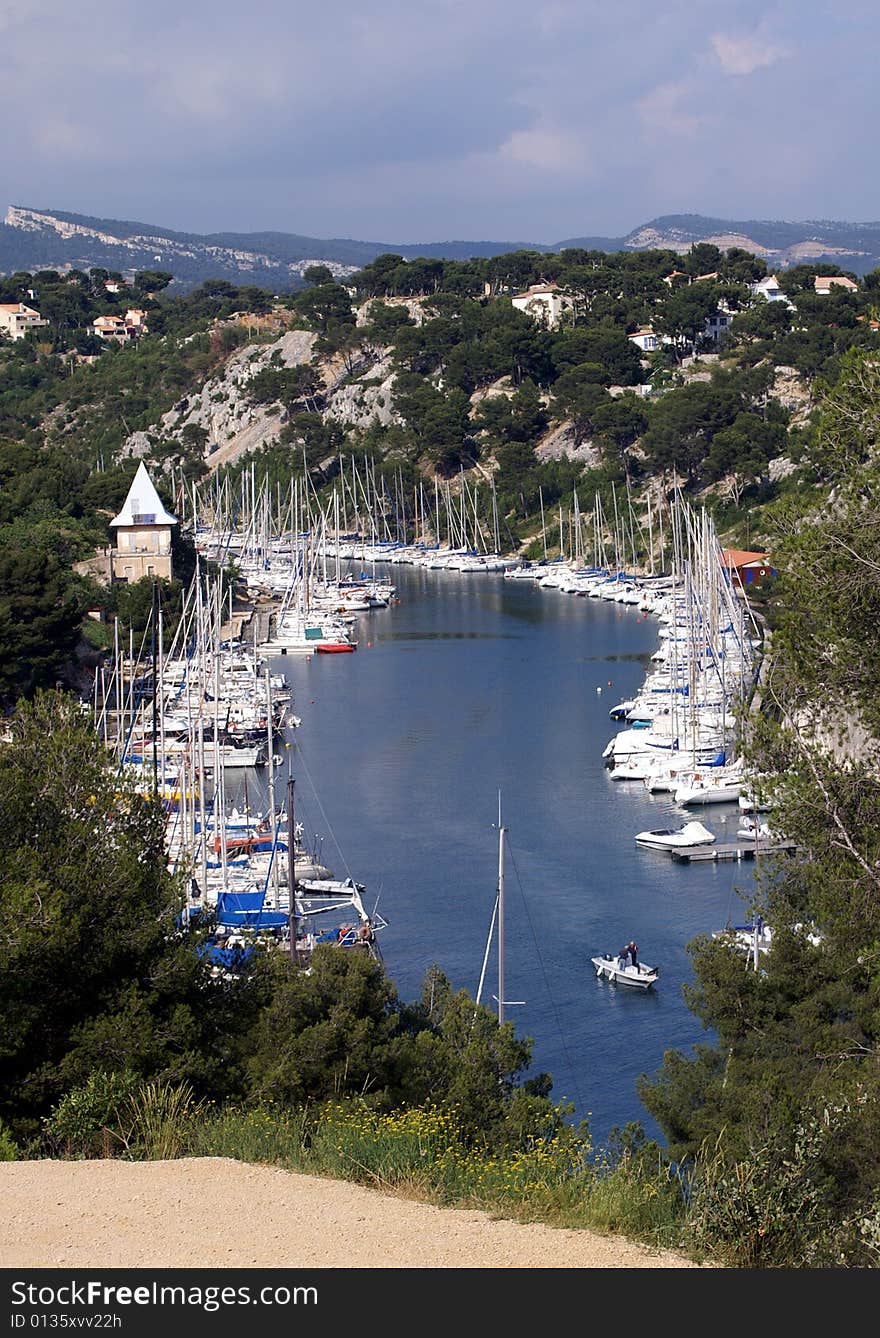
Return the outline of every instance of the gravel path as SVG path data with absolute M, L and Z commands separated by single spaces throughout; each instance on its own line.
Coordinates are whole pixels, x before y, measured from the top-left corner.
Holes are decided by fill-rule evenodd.
M 0 1267 L 102 1267 L 198 1268 L 223 1264 L 275 1268 L 689 1268 L 697 1266 L 676 1253 L 650 1250 L 619 1237 L 494 1219 L 481 1212 L 433 1207 L 341 1181 L 329 1180 L 218 1158 L 142 1163 L 115 1161 L 41 1161 L 0 1163 Z

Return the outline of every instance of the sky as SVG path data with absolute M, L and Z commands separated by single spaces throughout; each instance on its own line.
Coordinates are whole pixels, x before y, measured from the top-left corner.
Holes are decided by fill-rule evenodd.
M 546 243 L 584 236 L 620 237 L 660 214 L 693 213 L 731 219 L 878 221 L 879 0 L 546 0 L 311 0 L 0 0 L 0 208 L 12 204 L 144 222 L 195 233 L 274 230 L 315 236 L 407 243 L 464 239 Z

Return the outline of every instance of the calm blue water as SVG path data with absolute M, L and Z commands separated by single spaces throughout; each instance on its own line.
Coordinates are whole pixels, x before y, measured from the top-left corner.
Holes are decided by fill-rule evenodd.
M 549 591 L 493 574 L 471 575 L 398 566 L 384 569 L 399 588 L 400 605 L 359 615 L 356 655 L 274 658 L 271 667 L 287 675 L 303 725 L 291 735 L 296 814 L 337 876 L 355 876 L 390 923 L 380 939 L 388 971 L 405 1000 L 418 997 L 426 968 L 436 962 L 456 986 L 476 992 L 496 892 L 498 791 L 508 835 L 505 863 L 506 994 L 517 1033 L 534 1038 L 532 1074 L 546 1070 L 554 1076 L 553 1098 L 574 1102 L 576 1118 L 589 1117 L 595 1144 L 600 1147 L 612 1127 L 638 1118 L 652 1135 L 661 1136 L 634 1092 L 638 1075 L 657 1071 L 666 1048 L 688 1049 L 706 1036 L 682 1000 L 682 984 L 692 976 L 684 945 L 694 935 L 742 918 L 753 875 L 749 864 L 676 865 L 665 854 L 636 848 L 634 833 L 685 821 L 668 796 L 650 796 L 641 784 L 611 782 L 601 752 L 619 725 L 609 719 L 609 708 L 638 689 L 659 639 L 656 620 L 634 608 Z M 618 947 L 635 937 L 642 959 L 662 969 L 656 990 L 637 994 L 597 980 L 589 957 Z M 699 814 L 721 839 L 732 838 L 739 816 L 735 805 L 720 805 Z M 496 957 L 493 944 L 483 1001 L 495 1009 Z

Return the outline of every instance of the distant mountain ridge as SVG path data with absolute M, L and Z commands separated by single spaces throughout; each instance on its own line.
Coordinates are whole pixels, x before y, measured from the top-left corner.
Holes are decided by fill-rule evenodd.
M 324 263 L 341 279 L 381 254 L 392 252 L 408 258 L 423 257 L 458 259 L 493 256 L 524 249 L 550 253 L 572 247 L 609 252 L 655 248 L 685 252 L 696 242 L 712 242 L 724 250 L 737 246 L 761 256 L 772 269 L 804 262 L 832 263 L 861 276 L 880 266 L 880 223 L 739 221 L 685 214 L 659 217 L 618 238 L 590 236 L 571 238 L 552 244 L 531 242 L 457 241 L 412 244 L 317 238 L 280 232 L 193 234 L 138 222 L 103 219 L 66 212 L 11 205 L 0 228 L 0 274 L 23 270 L 101 267 L 126 273 L 158 267 L 170 272 L 185 289 L 212 277 L 284 291 L 301 283 L 304 270 L 311 264 Z

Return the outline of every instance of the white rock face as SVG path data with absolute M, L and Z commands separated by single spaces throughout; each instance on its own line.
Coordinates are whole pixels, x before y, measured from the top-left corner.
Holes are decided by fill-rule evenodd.
M 599 463 L 601 456 L 599 450 L 589 441 L 576 445 L 574 438 L 574 430 L 570 422 L 565 422 L 544 435 L 536 447 L 535 454 L 539 461 L 564 458 L 581 461 L 586 465 L 591 467 Z
M 796 466 L 791 460 L 784 456 L 780 456 L 770 461 L 768 467 L 769 478 L 773 482 L 786 478 L 795 472 Z
M 808 417 L 811 406 L 810 394 L 800 373 L 793 367 L 780 365 L 775 370 L 775 378 L 771 393 L 780 404 L 791 412 L 794 422 L 803 422 Z
M 180 440 L 189 423 L 207 431 L 206 458 L 213 469 L 278 439 L 285 421 L 280 404 L 254 405 L 248 398 L 248 384 L 260 371 L 270 366 L 293 367 L 311 362 L 317 336 L 311 332 L 294 329 L 269 344 L 247 345 L 230 356 L 222 371 L 206 382 L 198 393 L 185 397 L 146 433 L 136 432 L 127 439 L 124 449 L 128 455 L 141 456 L 149 451 L 152 438 Z M 364 428 L 376 423 L 386 426 L 404 422 L 393 406 L 394 373 L 389 355 L 372 364 L 365 358 L 360 373 L 362 380 L 350 380 L 338 359 L 324 366 L 326 406 L 322 415 L 339 423 Z
M 126 454 L 135 458 L 141 458 L 148 454 L 151 448 L 152 443 L 147 433 L 142 431 L 136 431 L 127 438 L 123 449 Z
M 252 404 L 247 397 L 247 386 L 256 374 L 269 365 L 276 354 L 275 363 L 290 368 L 310 361 L 316 334 L 295 329 L 286 333 L 270 344 L 246 345 L 231 356 L 220 374 L 209 379 L 198 393 L 185 398 L 163 416 L 150 435 L 180 440 L 184 428 L 190 423 L 202 428 L 208 433 L 208 447 L 218 447 L 208 457 L 212 465 L 229 462 L 240 455 L 277 439 L 282 426 L 282 419 L 277 406 Z M 124 449 L 128 454 L 143 455 L 150 444 L 146 433 L 136 433 L 127 439 Z
M 370 308 L 374 302 L 392 307 L 404 308 L 411 319 L 418 326 L 422 325 L 428 317 L 423 305 L 424 299 L 396 297 L 387 297 L 383 298 L 371 298 L 356 310 L 356 323 L 358 327 L 362 327 L 370 323 Z
M 392 370 L 390 357 L 386 356 L 371 367 L 364 377 L 364 382 L 347 382 L 337 385 L 330 390 L 324 417 L 341 423 L 359 427 L 366 427 L 376 423 L 386 426 L 393 424 L 400 424 L 404 421 L 393 406 L 393 392 L 394 374 Z
M 505 397 L 509 399 L 515 395 L 516 389 L 510 376 L 506 375 L 484 387 L 479 387 L 470 395 L 470 403 L 475 406 L 491 398 Z

